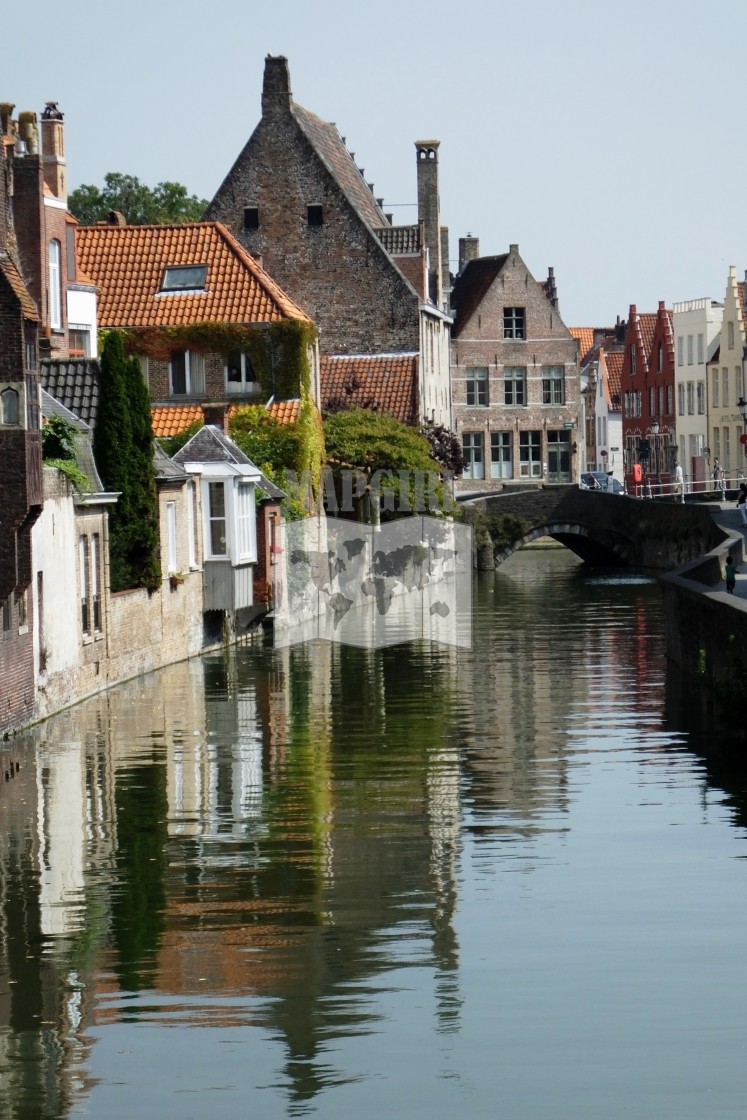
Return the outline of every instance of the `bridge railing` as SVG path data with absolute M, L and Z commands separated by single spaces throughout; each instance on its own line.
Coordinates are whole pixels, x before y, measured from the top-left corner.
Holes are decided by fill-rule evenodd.
M 740 484 L 747 481 L 744 475 L 735 471 L 732 476 L 725 476 L 717 480 L 710 478 L 702 480 L 693 480 L 687 477 L 681 484 L 671 481 L 664 481 L 655 477 L 649 477 L 639 484 L 627 482 L 626 491 L 628 496 L 644 499 L 673 498 L 684 501 L 687 495 L 697 495 L 706 499 L 727 500 L 728 493 L 738 490 Z

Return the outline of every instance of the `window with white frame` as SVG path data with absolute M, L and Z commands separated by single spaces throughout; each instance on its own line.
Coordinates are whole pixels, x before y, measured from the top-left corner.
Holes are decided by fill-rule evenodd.
M 240 482 L 236 489 L 236 534 L 237 556 L 239 560 L 251 560 L 255 558 L 255 504 L 253 499 L 254 491 L 254 483 L 246 482 Z
M 526 387 L 526 367 L 504 367 L 504 403 L 507 405 L 514 405 L 523 406 L 527 404 Z
M 735 341 L 734 321 L 729 321 L 727 324 L 727 334 L 728 342 L 727 344 L 729 349 L 734 349 Z
M 682 335 L 677 337 L 677 365 L 682 367 L 683 363 L 683 344 L 684 340 Z
M 225 386 L 228 394 L 245 394 L 258 391 L 259 387 L 258 379 L 249 354 L 242 351 L 233 351 L 228 356 L 225 368 Z
M 462 438 L 464 463 L 463 478 L 484 479 L 485 475 L 484 466 L 484 438 L 482 432 L 464 432 Z
M 211 557 L 227 556 L 227 529 L 225 491 L 224 481 L 208 482 L 207 490 L 208 494 L 207 512 L 208 528 L 208 541 Z
M 649 414 L 654 417 L 657 414 L 656 409 L 656 386 L 649 386 Z
M 488 369 L 484 367 L 468 367 L 466 373 L 466 402 L 468 406 L 487 406 L 488 402 Z
M 722 449 L 724 460 L 724 464 L 727 469 L 730 465 L 730 430 L 726 425 L 723 429 L 723 440 Z
M 694 360 L 693 341 L 693 335 L 687 335 L 687 364 L 692 365 Z
M 705 381 L 698 381 L 697 386 L 697 412 L 700 416 L 705 414 L 706 407 L 705 400 L 706 402 Z
M 79 538 L 79 574 L 81 617 L 81 629 L 84 637 L 90 637 L 92 630 L 92 623 L 89 594 L 89 561 L 88 538 L 82 534 Z
M 694 415 L 695 411 L 695 383 L 691 381 L 687 383 L 687 415 Z M 679 387 L 683 389 L 683 386 Z M 684 409 L 680 411 L 684 412 Z
M 200 396 L 204 394 L 204 358 L 202 354 L 192 351 L 172 351 L 170 366 L 170 390 L 172 396 Z
M 722 380 L 721 407 L 728 407 L 729 403 L 729 373 L 728 368 L 722 368 Z
M 697 338 L 697 358 L 698 364 L 702 364 L 705 360 L 704 347 L 704 337 L 703 333 L 698 333 Z
M 543 404 L 548 405 L 565 405 L 565 371 L 563 366 L 544 366 L 542 370 L 542 382 Z
M 671 416 L 674 412 L 673 401 L 673 385 L 666 385 L 666 411 L 665 415 Z
M 520 477 L 542 477 L 541 447 L 541 431 L 522 431 L 519 438 L 520 462 Z
M 678 385 L 678 411 L 679 415 L 685 415 L 685 384 L 681 382 Z M 688 384 L 692 386 L 692 382 Z
M 491 432 L 491 478 L 513 478 L 512 445 L 513 432 L 509 431 Z
M 637 371 L 637 348 L 635 343 L 630 344 L 630 371 L 631 375 L 636 375 Z
M 170 575 L 178 570 L 177 555 L 177 532 L 176 501 L 167 501 L 166 506 L 167 554 L 167 570 Z
M 735 366 L 735 397 L 737 401 L 743 397 L 743 385 L 742 366 Z
M 715 407 L 719 407 L 719 373 L 718 369 L 714 369 L 712 373 L 712 405 Z
M 719 459 L 721 455 L 720 446 L 720 429 L 715 426 L 713 430 L 712 453 L 713 457 Z
M 100 633 L 102 629 L 102 620 L 100 586 L 101 586 L 100 575 L 101 552 L 99 533 L 91 534 L 90 543 L 90 599 L 93 627 L 94 633 Z
M 162 274 L 161 292 L 196 292 L 205 290 L 208 270 L 208 265 L 175 266 L 167 266 Z
M 55 239 L 49 242 L 48 253 L 49 310 L 50 327 L 54 329 L 61 329 L 62 323 L 61 274 L 60 269 L 61 265 L 60 242 Z

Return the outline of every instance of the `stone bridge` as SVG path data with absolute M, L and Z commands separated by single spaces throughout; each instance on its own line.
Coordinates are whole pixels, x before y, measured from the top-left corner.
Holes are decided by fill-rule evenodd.
M 585 490 L 574 486 L 549 486 L 538 489 L 499 493 L 462 502 L 466 522 L 474 528 L 478 569 L 493 569 L 515 551 L 538 537 L 549 536 L 574 552 L 584 561 L 595 566 L 644 568 L 670 570 L 709 552 L 725 539 L 725 535 L 715 522 L 706 505 L 640 499 Z

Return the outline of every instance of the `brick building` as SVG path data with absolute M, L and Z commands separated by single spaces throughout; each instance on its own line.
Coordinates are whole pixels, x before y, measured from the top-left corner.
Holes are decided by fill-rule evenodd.
M 322 120 L 292 99 L 287 59 L 268 56 L 265 63 L 261 119 L 209 206 L 205 217 L 223 222 L 317 323 L 322 361 L 321 408 L 333 399 L 398 412 L 403 399 L 409 401 L 407 420 L 450 425 L 449 350 L 449 318 L 443 302 L 449 285 L 447 232 L 440 224 L 438 184 L 438 141 L 416 141 L 418 221 L 414 226 L 395 227 L 335 125 Z M 346 357 L 346 366 L 325 359 Z M 382 377 L 381 363 L 390 359 Z
M 645 482 L 668 485 L 672 481 L 677 460 L 675 405 L 675 358 L 672 313 L 661 300 L 656 313 L 638 313 L 635 305 L 631 305 L 626 330 L 621 379 L 623 406 L 623 422 L 622 429 L 626 476 L 630 492 L 635 492 L 634 468 L 639 465 Z
M 0 732 L 31 716 L 33 710 L 35 669 L 33 650 L 32 554 L 31 531 L 41 512 L 43 502 L 38 367 L 38 310 L 20 273 L 13 222 L 14 166 L 15 143 L 3 130 L 0 146 L 0 648 Z
M 536 282 L 521 258 L 517 245 L 511 245 L 507 254 L 481 258 L 476 237 L 460 240 L 460 271 L 451 294 L 455 318 L 451 346 L 451 374 L 455 427 L 463 446 L 466 467 L 459 486 L 462 492 L 499 488 L 511 482 L 578 482 L 579 390 L 578 343 L 560 318 L 552 270 L 546 283 Z

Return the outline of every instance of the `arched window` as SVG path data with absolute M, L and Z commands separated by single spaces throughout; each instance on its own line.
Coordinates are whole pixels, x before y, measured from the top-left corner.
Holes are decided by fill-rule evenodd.
M 54 329 L 60 329 L 62 325 L 61 293 L 60 258 L 60 241 L 52 240 L 49 244 L 49 305 L 50 327 Z
M 17 391 L 11 388 L 6 388 L 0 395 L 0 419 L 4 425 L 18 425 L 19 421 L 19 395 Z

